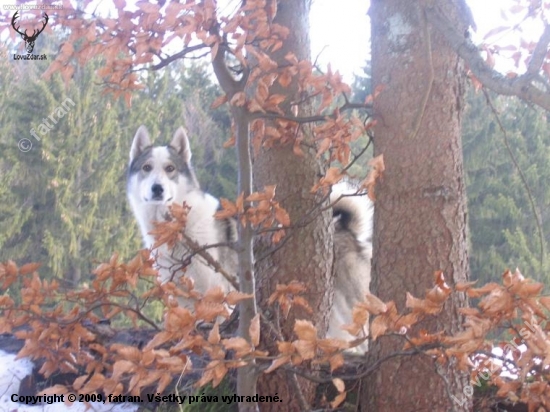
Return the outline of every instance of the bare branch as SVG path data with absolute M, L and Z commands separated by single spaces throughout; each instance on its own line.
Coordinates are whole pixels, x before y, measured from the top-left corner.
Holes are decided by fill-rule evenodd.
M 534 50 L 528 65 L 527 70 L 527 74 L 532 76 L 536 76 L 539 72 L 541 68 L 548 51 L 548 47 L 550 43 L 550 25 L 546 24 L 544 30 Z
M 198 45 L 192 46 L 184 48 L 183 50 L 177 53 L 166 58 L 162 58 L 158 56 L 161 61 L 157 64 L 151 67 L 152 70 L 158 70 L 166 66 L 172 62 L 181 58 L 185 57 L 186 55 L 205 48 L 209 47 L 204 44 L 200 44 Z
M 237 290 L 239 290 L 239 285 L 235 279 L 235 277 L 225 271 L 219 262 L 212 257 L 209 253 L 196 242 L 188 236 L 182 232 L 183 239 L 186 245 L 190 247 L 193 251 L 207 261 L 207 262 L 215 271 L 219 273 Z
M 356 380 L 368 376 L 380 367 L 380 365 L 389 360 L 398 357 L 408 357 L 420 354 L 421 352 L 417 350 L 406 350 L 392 353 L 378 360 L 370 365 L 364 370 L 358 373 L 350 375 L 338 375 L 340 374 L 333 375 L 345 380 Z M 292 367 L 288 365 L 281 366 L 282 368 L 288 371 L 290 371 L 306 379 L 319 384 L 328 383 L 332 382 L 333 376 L 325 377 L 321 377 L 307 372 L 301 369 Z M 267 365 L 264 367 L 267 369 Z
M 236 93 L 243 90 L 248 78 L 248 74 L 249 70 L 247 68 L 243 68 L 243 74 L 241 80 L 236 80 L 232 75 L 225 59 L 225 53 L 230 51 L 225 42 L 220 42 L 217 52 L 212 61 L 212 66 L 215 74 L 220 85 L 229 98 L 230 98 Z M 214 25 L 210 30 L 210 34 L 217 34 L 218 26 Z
M 301 117 L 297 116 L 287 116 L 272 112 L 264 112 L 266 113 L 257 112 L 250 115 L 252 119 L 268 119 L 285 120 L 295 122 L 301 124 L 320 122 L 325 121 L 328 119 L 334 119 L 337 117 L 336 110 L 333 114 L 327 115 L 317 115 Z M 347 102 L 339 108 L 338 111 L 341 112 L 348 110 L 359 109 L 372 109 L 372 104 L 354 103 Z
M 466 37 L 461 33 L 457 32 L 447 17 L 440 11 L 433 7 L 428 7 L 426 10 L 426 15 L 430 23 L 444 36 L 456 53 L 466 61 L 471 71 L 483 85 L 501 95 L 516 96 L 527 102 L 534 104 L 550 112 L 550 94 L 545 93 L 532 83 L 533 74 L 529 73 L 513 78 L 506 77 L 489 67 L 485 62 L 479 52 L 478 48 Z M 546 29 L 537 48 L 537 53 L 540 45 L 541 50 L 550 40 L 546 39 L 550 34 L 547 34 L 548 29 Z M 540 60 L 538 53 L 533 59 L 533 69 Z

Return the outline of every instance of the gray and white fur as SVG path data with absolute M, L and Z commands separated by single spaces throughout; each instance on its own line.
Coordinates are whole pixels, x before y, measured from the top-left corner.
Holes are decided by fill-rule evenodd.
M 131 147 L 127 189 L 129 201 L 141 229 L 145 247 L 152 248 L 155 239 L 150 233 L 154 228 L 153 221 L 166 221 L 169 217 L 168 207 L 173 203 L 181 204 L 185 201 L 190 207 L 185 234 L 201 246 L 230 243 L 236 241 L 236 225 L 232 219 L 221 221 L 214 218 L 214 214 L 219 208 L 218 200 L 201 190 L 191 165 L 191 149 L 184 128 L 178 128 L 169 146 L 152 146 L 146 127 L 142 125 L 136 133 Z M 335 255 L 334 302 L 329 321 L 328 337 L 352 340 L 352 336 L 340 326 L 350 324 L 353 304 L 363 300 L 369 289 L 372 246 L 372 202 L 348 181 L 333 186 L 330 198 L 333 208 L 335 230 L 334 241 Z M 215 286 L 221 286 L 226 293 L 233 289 L 230 283 L 201 257 L 194 254 L 184 274 L 194 280 L 196 290 L 202 293 Z M 179 244 L 171 251 L 164 245 L 154 251 L 161 281 L 176 280 L 183 261 L 192 254 L 183 244 Z M 219 262 L 228 273 L 235 274 L 237 265 L 236 253 L 230 247 L 211 247 L 206 250 L 213 259 Z M 364 343 L 355 352 L 364 352 L 367 348 Z M 180 301 L 184 306 L 191 307 L 191 301 Z
M 334 294 L 332 310 L 330 315 L 327 336 L 347 340 L 356 339 L 341 327 L 352 323 L 352 309 L 355 304 L 365 300 L 365 295 L 369 292 L 372 252 L 373 204 L 364 191 L 361 191 L 350 182 L 342 182 L 333 186 L 330 198 L 333 209 L 334 235 Z M 369 345 L 365 342 L 354 349 L 355 352 L 366 352 Z M 369 331 L 367 326 L 365 332 Z
M 152 147 L 146 127 L 142 126 L 138 129 L 131 147 L 127 189 L 129 201 L 142 233 L 145 247 L 150 248 L 154 245 L 154 238 L 150 233 L 154 228 L 154 221 L 166 221 L 169 216 L 169 206 L 174 203 L 181 205 L 185 201 L 190 208 L 185 234 L 201 246 L 223 243 L 227 244 L 236 240 L 236 227 L 233 222 L 216 220 L 214 216 L 220 205 L 217 199 L 201 190 L 191 166 L 191 151 L 185 129 L 178 128 L 169 146 Z M 232 289 L 230 282 L 223 276 L 215 271 L 202 257 L 194 255 L 186 269 L 186 275 L 194 280 L 195 289 L 202 293 L 216 286 L 221 286 L 226 293 Z M 183 262 L 192 255 L 191 251 L 182 244 L 178 244 L 173 250 L 169 250 L 165 244 L 156 250 L 156 257 L 161 283 L 172 279 L 176 280 Z M 229 247 L 214 247 L 206 249 L 212 258 L 227 265 L 229 260 L 229 270 L 236 267 L 235 255 Z

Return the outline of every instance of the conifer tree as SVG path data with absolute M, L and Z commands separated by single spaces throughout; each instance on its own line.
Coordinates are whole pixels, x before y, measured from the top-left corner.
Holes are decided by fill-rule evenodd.
M 546 251 L 550 230 L 547 205 L 550 201 L 550 189 L 546 183 L 550 177 L 550 171 L 547 166 L 550 155 L 550 144 L 547 113 L 539 109 L 527 106 L 515 99 L 504 97 L 495 98 L 492 103 L 497 113 L 493 112 L 482 93 L 470 93 L 466 110 L 463 133 L 465 165 L 471 235 L 470 261 L 473 277 L 484 281 L 497 280 L 505 269 L 519 267 L 522 272 L 533 278 L 543 281 L 548 280 L 548 261 Z

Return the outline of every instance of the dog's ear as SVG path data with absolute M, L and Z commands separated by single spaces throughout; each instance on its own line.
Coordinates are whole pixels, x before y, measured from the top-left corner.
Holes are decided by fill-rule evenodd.
M 172 140 L 170 146 L 176 150 L 178 154 L 182 157 L 186 164 L 190 164 L 191 159 L 192 155 L 190 146 L 188 138 L 185 130 L 182 126 L 176 131 Z
M 130 163 L 144 151 L 147 147 L 151 146 L 150 138 L 147 130 L 145 126 L 141 125 L 138 129 L 134 138 L 130 152 Z

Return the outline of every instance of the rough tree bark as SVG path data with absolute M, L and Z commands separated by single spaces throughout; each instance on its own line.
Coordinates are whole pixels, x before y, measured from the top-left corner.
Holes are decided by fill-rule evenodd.
M 283 246 L 278 248 L 264 239 L 257 242 L 256 257 L 257 294 L 259 305 L 273 324 L 281 323 L 283 333 L 288 339 L 292 334 L 293 318 L 307 318 L 313 322 L 321 333 L 326 332 L 330 295 L 329 285 L 332 261 L 331 214 L 327 211 L 319 214 L 306 226 L 299 226 L 300 221 L 320 202 L 319 197 L 310 193 L 311 188 L 324 174 L 312 142 L 308 142 L 307 130 L 304 133 L 303 158 L 294 155 L 292 144 L 262 147 L 254 159 L 254 177 L 256 187 L 260 189 L 267 185 L 277 184 L 276 196 L 290 216 L 292 228 L 288 233 Z M 274 22 L 291 29 L 281 49 L 269 56 L 281 66 L 287 65 L 285 57 L 291 51 L 299 60 L 310 59 L 309 28 L 309 12 L 310 0 L 280 0 Z M 273 373 L 261 376 L 258 385 L 258 392 L 262 394 L 278 394 L 285 403 L 260 405 L 263 411 L 304 411 L 304 402 L 311 402 L 315 386 L 280 369 Z M 313 310 L 313 315 L 291 311 L 289 320 L 279 319 L 272 308 L 268 308 L 266 301 L 275 290 L 276 284 L 287 284 L 294 279 L 303 282 L 308 286 L 307 298 Z M 288 88 L 281 88 L 276 82 L 269 92 L 284 95 L 288 98 L 281 106 L 287 114 L 291 114 L 291 102 L 300 101 L 294 81 Z M 272 330 L 262 326 L 262 343 L 276 353 L 276 340 L 280 339 Z M 302 390 L 296 391 L 298 385 Z
M 384 301 L 394 300 L 399 310 L 404 310 L 406 291 L 420 298 L 434 285 L 433 271 L 442 270 L 449 285 L 468 279 L 466 203 L 460 128 L 463 107 L 464 69 L 459 57 L 448 45 L 442 35 L 426 22 L 425 8 L 433 4 L 431 0 L 373 0 L 370 12 L 372 23 L 372 54 L 373 86 L 386 85 L 374 104 L 376 124 L 374 145 L 375 155 L 383 154 L 386 168 L 383 180 L 378 184 L 375 212 L 373 281 L 370 289 Z M 471 409 L 471 398 L 461 404 L 451 400 L 452 396 L 464 400 L 463 387 L 468 384 L 466 378 L 452 365 L 436 372 L 436 364 L 429 356 L 418 355 L 411 357 L 398 357 L 384 362 L 379 370 L 367 379 L 363 410 L 383 411 L 465 411 Z M 437 318 L 422 322 L 418 327 L 432 331 L 439 330 L 456 331 L 462 322 L 457 309 L 467 304 L 463 296 L 455 297 L 446 304 L 444 313 Z M 464 5 L 461 1 L 439 1 L 437 6 L 452 21 L 457 30 L 464 33 L 468 26 L 466 16 L 460 11 Z M 399 337 L 383 337 L 372 346 L 371 354 L 378 360 L 403 349 L 404 340 Z

